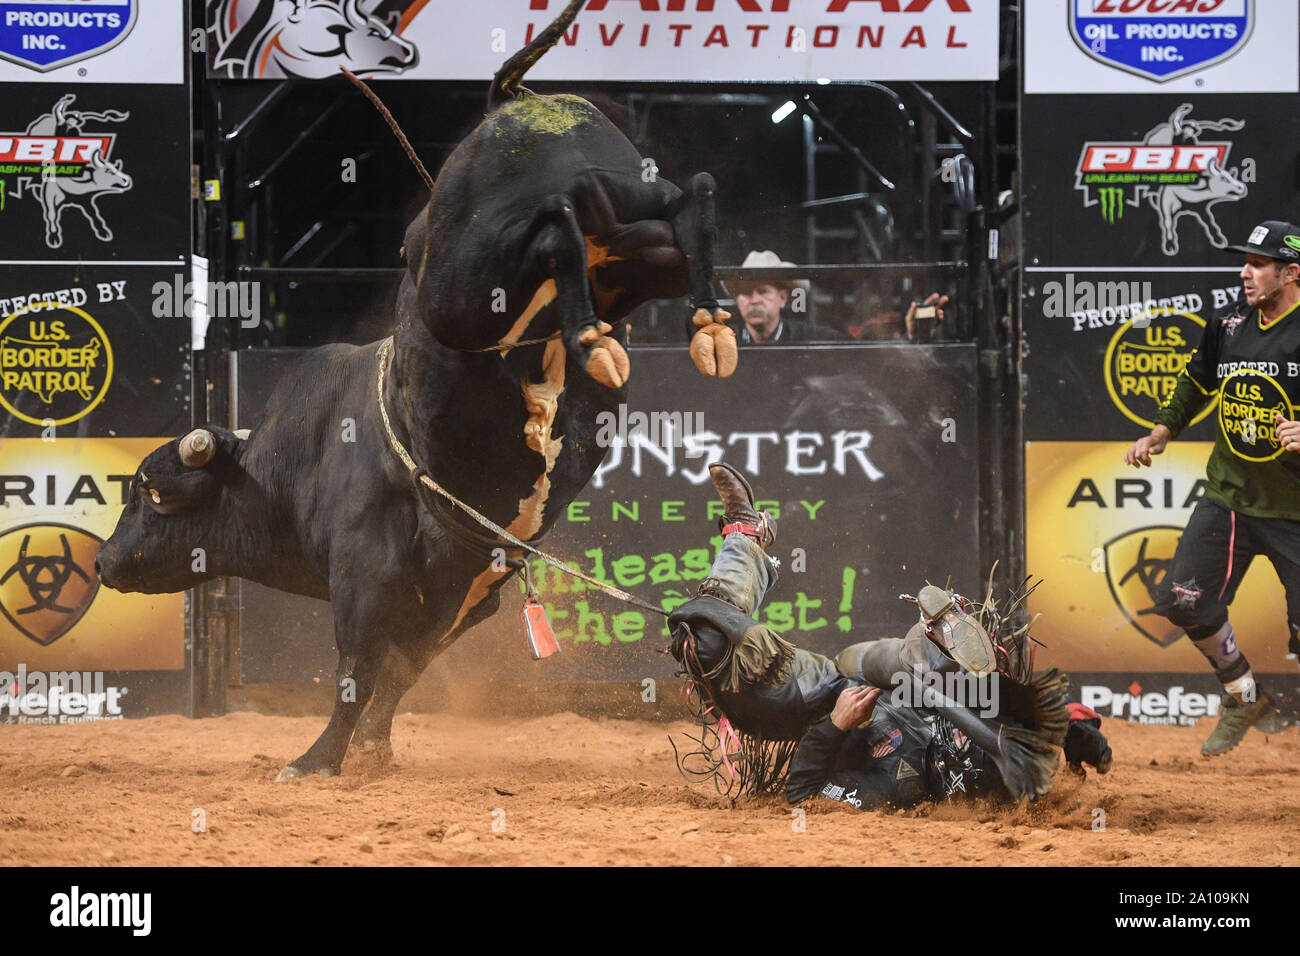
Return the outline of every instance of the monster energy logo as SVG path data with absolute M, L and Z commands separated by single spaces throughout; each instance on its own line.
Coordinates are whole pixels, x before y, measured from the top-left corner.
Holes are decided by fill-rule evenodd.
M 1120 187 L 1099 187 L 1097 192 L 1104 220 L 1113 224 L 1118 218 L 1122 218 L 1124 205 L 1124 189 Z

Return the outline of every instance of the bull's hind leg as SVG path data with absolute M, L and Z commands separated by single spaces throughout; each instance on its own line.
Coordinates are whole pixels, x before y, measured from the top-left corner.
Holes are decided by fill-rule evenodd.
M 699 371 L 711 377 L 728 377 L 735 371 L 738 357 L 734 332 L 725 324 L 731 315 L 719 307 L 713 284 L 714 252 L 717 237 L 716 214 L 716 184 L 711 174 L 701 173 L 693 177 L 687 189 L 669 205 L 667 217 L 672 224 L 677 243 L 687 257 L 693 322 L 697 328 L 691 344 L 691 355 Z
M 605 335 L 612 328 L 596 319 L 588 283 L 586 241 L 575 214 L 573 202 L 565 195 L 553 195 L 546 200 L 535 215 L 530 231 L 532 235 L 524 260 L 526 274 L 534 274 L 552 279 L 556 286 L 555 306 L 559 311 L 561 332 L 567 352 L 596 380 L 607 387 L 619 388 L 627 381 L 629 370 L 628 358 L 621 345 Z
M 384 764 L 392 758 L 391 729 L 396 710 L 401 700 L 435 658 L 454 643 L 462 634 L 496 612 L 500 605 L 499 591 L 492 591 L 483 601 L 472 608 L 458 625 L 449 632 L 440 627 L 420 640 L 401 645 L 392 644 L 384 661 L 371 703 L 364 713 L 352 738 L 352 749 Z

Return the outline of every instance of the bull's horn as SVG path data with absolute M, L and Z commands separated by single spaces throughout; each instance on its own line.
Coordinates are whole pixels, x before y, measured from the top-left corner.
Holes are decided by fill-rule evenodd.
M 245 428 L 235 430 L 233 433 L 235 437 L 241 440 L 247 440 L 251 434 L 251 429 Z
M 212 434 L 204 429 L 196 429 L 185 436 L 180 443 L 180 453 L 182 461 L 187 467 L 196 468 L 204 467 L 212 460 L 216 450 L 216 443 Z

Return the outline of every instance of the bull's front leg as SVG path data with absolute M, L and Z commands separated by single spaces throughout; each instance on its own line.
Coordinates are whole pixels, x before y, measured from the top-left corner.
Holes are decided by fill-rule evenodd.
M 328 726 L 308 751 L 285 767 L 277 778 L 282 781 L 310 775 L 333 776 L 339 774 L 347 748 L 362 712 L 372 695 L 388 642 L 387 635 L 396 622 L 385 622 L 379 613 L 368 615 L 335 597 L 336 619 L 335 627 L 339 658 L 335 681 L 333 710 Z
M 691 341 L 691 356 L 700 372 L 708 376 L 724 378 L 730 376 L 737 366 L 738 354 L 734 331 L 725 323 L 732 315 L 719 307 L 713 283 L 714 253 L 717 237 L 716 214 L 716 183 L 710 174 L 700 173 L 693 177 L 688 187 L 669 207 L 667 217 L 672 224 L 677 244 L 687 257 L 693 323 L 698 328 Z
M 568 354 L 597 381 L 610 388 L 619 388 L 628 380 L 629 364 L 626 352 L 617 341 L 607 336 L 612 327 L 597 320 L 591 298 L 588 279 L 586 240 L 578 222 L 573 203 L 569 197 L 556 194 L 544 201 L 535 216 L 530 229 L 530 240 L 524 260 L 528 272 L 553 280 L 555 284 L 555 305 L 559 312 L 561 334 Z

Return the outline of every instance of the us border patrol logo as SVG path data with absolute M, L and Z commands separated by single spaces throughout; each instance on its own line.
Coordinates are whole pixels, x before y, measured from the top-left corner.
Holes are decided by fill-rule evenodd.
M 1068 13 L 1070 32 L 1084 54 L 1109 66 L 1162 83 L 1205 68 L 1235 55 L 1248 40 L 1254 24 L 1254 0 L 1070 0 Z
M 0 0 L 0 57 L 39 72 L 47 72 L 65 65 L 90 58 L 119 44 L 132 31 L 138 16 L 138 0 Z

